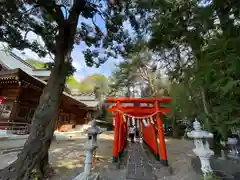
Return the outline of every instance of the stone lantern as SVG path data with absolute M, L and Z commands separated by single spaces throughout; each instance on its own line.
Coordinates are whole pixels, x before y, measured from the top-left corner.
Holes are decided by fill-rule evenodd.
M 76 177 L 72 180 L 97 180 L 99 176 L 99 173 L 95 173 L 91 172 L 92 165 L 93 153 L 96 149 L 98 147 L 97 140 L 97 135 L 103 132 L 101 129 L 96 126 L 96 122 L 94 119 L 91 124 L 91 127 L 87 129 L 86 133 L 88 134 L 88 137 L 86 142 L 84 146 L 85 148 L 85 156 L 86 154 L 85 161 L 84 172 L 81 173 Z
M 210 164 L 210 160 L 209 162 L 210 157 L 214 155 L 214 153 L 209 147 L 208 139 L 211 138 L 213 138 L 213 134 L 206 131 L 201 130 L 201 126 L 199 121 L 196 118 L 193 124 L 194 130 L 190 132 L 187 133 L 187 136 L 194 139 L 195 148 L 193 150 L 194 153 L 199 157 L 201 165 L 201 169 L 203 173 L 204 176 L 206 177 L 208 174 L 213 172 L 211 167 Z
M 231 149 L 229 154 L 228 155 L 229 157 L 234 158 L 238 158 L 238 151 L 236 146 L 238 141 L 236 138 L 228 138 L 227 143 L 230 147 Z

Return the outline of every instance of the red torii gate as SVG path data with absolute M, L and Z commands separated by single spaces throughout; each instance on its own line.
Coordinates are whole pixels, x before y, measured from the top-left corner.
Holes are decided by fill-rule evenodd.
M 108 111 L 114 114 L 114 135 L 113 158 L 113 162 L 117 162 L 120 154 L 123 150 L 126 145 L 127 141 L 128 133 L 128 127 L 126 122 L 124 119 L 124 114 L 130 115 L 130 116 L 138 118 L 138 122 L 141 118 L 149 117 L 153 117 L 154 124 L 151 124 L 147 127 L 145 127 L 143 122 L 140 121 L 141 125 L 141 129 L 144 142 L 145 142 L 156 156 L 160 155 L 160 159 L 163 165 L 168 166 L 167 154 L 166 149 L 164 133 L 162 118 L 163 115 L 172 111 L 168 108 L 159 106 L 162 103 L 168 103 L 172 102 L 172 98 L 165 97 L 161 98 L 128 98 L 124 97 L 118 98 L 109 98 L 105 99 L 107 103 L 115 103 L 115 105 L 108 107 Z M 121 103 L 133 103 L 135 106 L 121 106 Z M 159 140 L 160 148 L 159 148 L 157 140 L 157 135 Z M 147 104 L 147 106 L 141 106 L 141 103 Z M 158 133 L 156 135 L 156 126 Z

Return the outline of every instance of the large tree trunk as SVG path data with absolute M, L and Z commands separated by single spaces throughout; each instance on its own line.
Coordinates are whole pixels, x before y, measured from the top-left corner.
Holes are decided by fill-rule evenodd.
M 202 85 L 200 89 L 200 90 L 202 102 L 203 106 L 204 112 L 205 113 L 207 117 L 205 119 L 205 123 L 204 123 L 206 127 L 206 129 L 210 131 L 211 129 L 211 123 L 208 121 L 210 121 L 209 117 L 210 119 L 210 115 L 208 101 L 206 96 L 205 87 L 204 89 Z
M 22 151 L 19 155 L 17 160 L 12 164 L 0 172 L 0 180 L 9 180 L 7 179 L 16 180 L 27 180 L 35 178 L 30 176 L 34 174 L 40 177 L 40 179 L 44 179 L 43 172 L 48 163 L 48 150 L 50 146 L 53 135 L 54 130 L 56 123 L 56 116 L 59 105 L 64 87 L 65 81 L 67 75 L 67 71 L 64 65 L 64 54 L 59 54 L 56 58 L 56 62 L 51 72 L 47 86 L 45 87 L 40 99 L 39 105 L 38 106 L 33 117 L 29 136 L 26 142 Z
M 175 114 L 173 114 L 172 121 L 172 136 L 173 138 L 177 138 L 178 136 L 178 127 L 176 122 L 176 118 Z

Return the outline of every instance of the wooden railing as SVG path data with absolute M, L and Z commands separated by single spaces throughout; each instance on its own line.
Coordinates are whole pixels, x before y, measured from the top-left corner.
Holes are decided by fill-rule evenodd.
M 6 134 L 10 134 L 23 135 L 28 134 L 30 129 L 30 124 L 26 123 L 16 122 L 1 122 L 0 120 L 0 129 L 3 133 L 5 130 Z

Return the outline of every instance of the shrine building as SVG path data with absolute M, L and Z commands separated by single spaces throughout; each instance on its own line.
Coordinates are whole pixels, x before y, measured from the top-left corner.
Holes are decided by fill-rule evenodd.
M 9 127 L 23 127 L 27 126 L 31 123 L 31 119 L 39 102 L 40 97 L 50 75 L 50 71 L 45 69 L 37 69 L 23 60 L 12 52 L 8 52 L 0 51 L 0 129 L 5 129 Z M 71 95 L 70 90 L 66 87 L 62 95 L 61 102 L 60 106 L 58 110 L 58 122 L 56 128 L 62 131 L 68 131 L 72 129 L 80 126 L 87 123 L 90 119 L 91 113 L 96 110 L 99 103 L 96 99 L 93 94 L 86 96 L 75 96 Z

